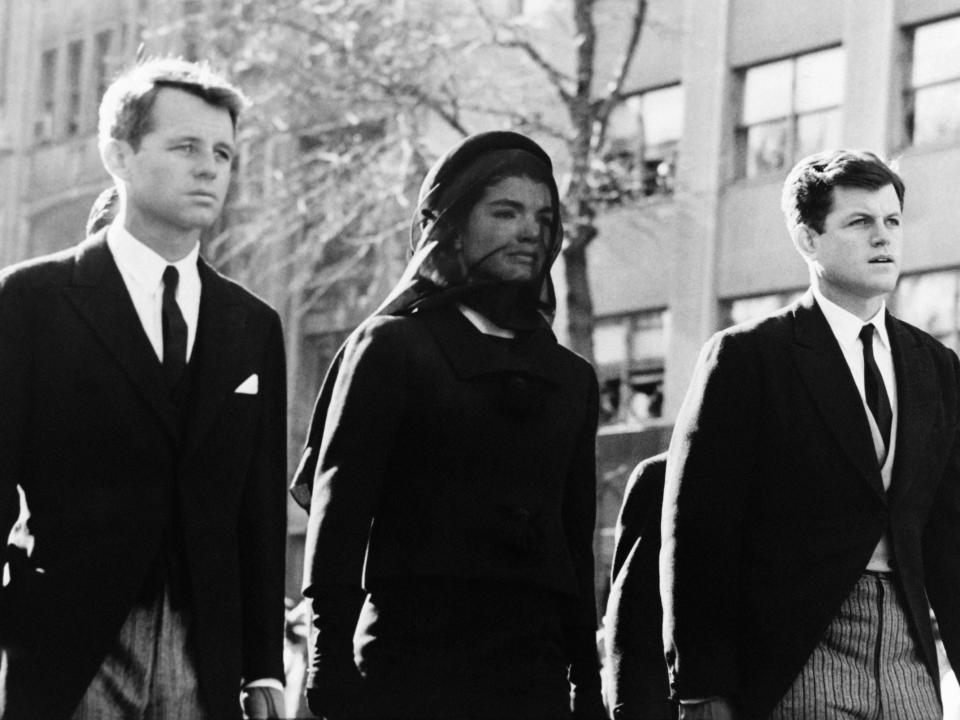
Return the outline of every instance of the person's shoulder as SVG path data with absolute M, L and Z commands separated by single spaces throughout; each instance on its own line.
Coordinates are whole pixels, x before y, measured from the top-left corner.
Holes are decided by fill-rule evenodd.
M 21 261 L 0 270 L 0 288 L 4 293 L 37 291 L 68 284 L 72 280 L 77 254 L 77 246 L 53 253 Z
M 276 311 L 269 302 L 237 280 L 225 275 L 208 263 L 205 263 L 205 270 L 201 271 L 201 282 L 214 283 L 219 284 L 219 289 L 227 295 L 231 301 L 242 305 L 252 312 L 269 316 L 277 316 Z
M 957 354 L 938 339 L 927 332 L 905 321 L 890 315 L 890 325 L 896 333 L 896 341 L 908 347 L 918 347 L 923 349 L 939 362 L 951 365 L 955 365 L 958 361 Z

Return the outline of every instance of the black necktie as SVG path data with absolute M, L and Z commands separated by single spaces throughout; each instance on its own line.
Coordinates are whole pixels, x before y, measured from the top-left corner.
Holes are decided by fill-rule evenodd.
M 163 372 L 168 385 L 171 389 L 175 387 L 183 373 L 186 363 L 187 339 L 187 326 L 176 300 L 176 291 L 179 279 L 179 273 L 174 266 L 170 265 L 165 268 L 163 275 L 164 289 L 162 303 Z
M 874 328 L 871 323 L 863 326 L 859 334 L 863 348 L 865 391 L 867 402 L 883 438 L 885 448 L 889 447 L 892 418 L 892 410 L 883 380 L 873 354 L 873 336 Z

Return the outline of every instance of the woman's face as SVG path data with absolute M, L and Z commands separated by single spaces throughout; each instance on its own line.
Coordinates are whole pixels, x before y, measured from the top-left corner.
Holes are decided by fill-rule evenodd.
M 485 279 L 505 281 L 531 281 L 540 277 L 547 257 L 547 246 L 551 239 L 550 230 L 554 214 L 549 187 L 543 183 L 524 177 L 507 177 L 489 187 L 470 212 L 461 238 L 463 257 L 471 275 Z

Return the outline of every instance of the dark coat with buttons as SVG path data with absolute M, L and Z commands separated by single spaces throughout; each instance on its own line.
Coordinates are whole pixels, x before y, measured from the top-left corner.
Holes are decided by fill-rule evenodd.
M 927 334 L 887 314 L 897 386 L 898 424 L 891 488 L 884 490 L 864 407 L 839 346 L 811 292 L 777 315 L 718 333 L 705 345 L 674 431 L 667 464 L 661 561 L 667 650 L 673 689 L 682 698 L 731 697 L 744 720 L 765 717 L 787 690 L 866 567 L 883 532 L 889 530 L 904 607 L 933 680 L 940 685 L 927 597 L 937 616 L 946 650 L 954 667 L 960 665 L 960 417 L 960 364 L 956 355 Z
M 369 593 L 396 581 L 439 578 L 519 584 L 555 592 L 572 599 L 574 623 L 591 648 L 595 626 L 592 543 L 595 519 L 595 442 L 598 396 L 596 376 L 588 362 L 559 345 L 546 327 L 508 345 L 479 332 L 452 303 L 408 316 L 372 318 L 349 339 L 332 393 L 314 483 L 306 543 L 305 594 L 326 586 L 363 586 Z

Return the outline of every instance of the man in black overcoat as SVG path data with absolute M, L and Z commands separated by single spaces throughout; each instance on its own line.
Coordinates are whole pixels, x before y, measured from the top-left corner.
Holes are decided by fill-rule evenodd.
M 207 68 L 181 60 L 145 61 L 116 80 L 104 96 L 100 119 L 100 154 L 120 193 L 116 221 L 71 249 L 9 268 L 0 275 L 0 532 L 4 540 L 18 516 L 20 492 L 30 514 L 26 547 L 0 548 L 0 563 L 10 575 L 0 591 L 0 715 L 4 719 L 126 717 L 239 718 L 241 683 L 249 714 L 282 714 L 285 517 L 285 373 L 280 321 L 271 307 L 216 272 L 198 256 L 200 232 L 220 216 L 235 156 L 235 126 L 243 95 Z
M 718 333 L 704 347 L 674 430 L 667 463 L 661 560 L 665 643 L 672 688 L 685 718 L 940 718 L 937 657 L 930 619 L 930 606 L 936 613 L 947 655 L 960 664 L 960 361 L 933 337 L 891 315 L 884 301 L 897 283 L 902 261 L 904 184 L 898 174 L 871 152 L 832 150 L 803 159 L 790 173 L 784 187 L 783 206 L 794 244 L 810 267 L 811 289 L 794 304 L 771 316 Z

